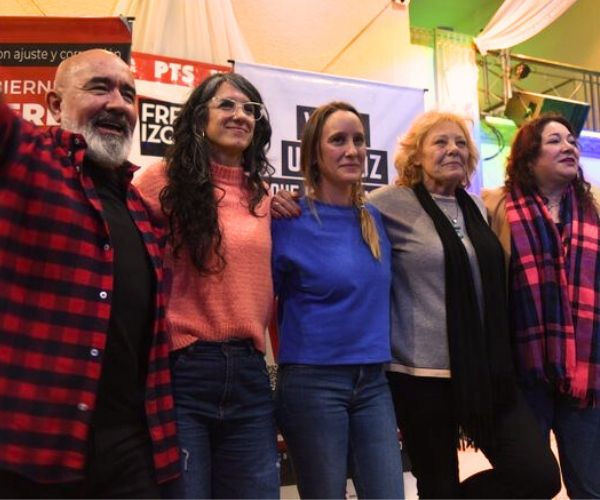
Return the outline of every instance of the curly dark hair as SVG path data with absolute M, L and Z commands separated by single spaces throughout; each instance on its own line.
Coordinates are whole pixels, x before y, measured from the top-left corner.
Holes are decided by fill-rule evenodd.
M 507 160 L 505 183 L 506 190 L 515 186 L 519 187 L 524 193 L 531 193 L 539 190 L 533 171 L 533 167 L 540 154 L 543 130 L 550 122 L 556 122 L 565 126 L 574 137 L 576 136 L 573 126 L 565 117 L 557 113 L 546 113 L 536 118 L 526 122 L 520 127 L 512 143 L 510 154 Z M 581 166 L 578 166 L 578 174 L 573 183 L 578 203 L 585 208 L 590 208 L 594 206 L 594 199 L 590 189 L 590 184 L 585 180 Z
M 188 250 L 193 264 L 202 275 L 219 273 L 227 264 L 222 248 L 222 234 L 219 224 L 217 207 L 222 196 L 216 195 L 211 173 L 210 145 L 203 132 L 207 123 L 209 111 L 207 104 L 223 83 L 227 82 L 246 95 L 250 101 L 263 103 L 260 93 L 247 79 L 237 73 L 217 73 L 204 80 L 191 94 L 174 122 L 173 143 L 164 157 L 167 165 L 167 184 L 160 194 L 161 207 L 169 223 L 169 239 L 176 259 L 183 247 Z M 256 121 L 252 141 L 243 154 L 243 167 L 245 171 L 248 194 L 248 208 L 251 214 L 258 216 L 255 209 L 268 193 L 263 178 L 271 176 L 274 170 L 266 156 L 270 143 L 272 131 L 267 112 L 261 119 Z

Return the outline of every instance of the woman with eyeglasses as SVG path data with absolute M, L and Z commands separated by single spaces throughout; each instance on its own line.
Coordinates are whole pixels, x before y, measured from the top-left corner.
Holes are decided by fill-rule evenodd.
M 271 126 L 259 92 L 247 79 L 235 73 L 220 73 L 211 76 L 193 91 L 174 124 L 173 146 L 167 152 L 165 161 L 142 169 L 134 181 L 157 218 L 167 225 L 168 235 L 165 268 L 171 279 L 166 315 L 171 343 L 171 367 L 182 461 L 182 475 L 167 494 L 176 498 L 279 498 L 279 474 L 272 395 L 264 357 L 266 328 L 270 318 L 273 293 L 270 262 L 271 246 L 269 196 L 262 178 L 272 170 L 265 154 L 271 137 Z

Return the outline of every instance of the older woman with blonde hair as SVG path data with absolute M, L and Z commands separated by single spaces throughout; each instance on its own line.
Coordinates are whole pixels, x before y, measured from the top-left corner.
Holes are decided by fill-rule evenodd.
M 600 498 L 600 347 L 600 220 L 594 190 L 585 179 L 579 161 L 579 149 L 572 125 L 563 116 L 548 114 L 522 124 L 513 142 L 507 166 L 505 187 L 483 193 L 492 221 L 492 227 L 499 236 L 509 261 L 510 310 L 519 379 L 526 399 L 533 410 L 546 442 L 552 429 L 555 434 L 566 488 L 570 498 Z
M 465 191 L 478 160 L 478 154 L 466 122 L 455 114 L 430 111 L 417 118 L 399 143 L 395 164 L 399 175 L 396 184 L 374 191 L 368 199 L 381 211 L 386 230 L 392 244 L 392 358 L 388 374 L 398 420 L 421 498 L 523 498 L 548 498 L 559 492 L 560 483 L 556 461 L 536 430 L 535 422 L 515 384 L 507 327 L 503 249 L 487 224 L 481 200 Z M 459 482 L 457 448 L 469 445 L 482 449 L 493 467 Z

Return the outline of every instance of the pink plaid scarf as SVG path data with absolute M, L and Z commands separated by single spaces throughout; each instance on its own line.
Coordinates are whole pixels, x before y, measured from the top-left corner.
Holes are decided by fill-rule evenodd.
M 561 392 L 576 398 L 581 406 L 596 405 L 600 398 L 600 266 L 600 231 L 598 214 L 592 209 L 584 210 L 578 203 L 572 185 L 561 201 L 561 220 L 565 223 L 560 233 L 539 194 L 523 194 L 519 188 L 513 187 L 506 197 L 506 216 L 511 228 L 512 246 L 511 271 L 512 280 L 511 300 L 512 322 L 520 372 L 527 378 L 540 379 L 554 384 Z

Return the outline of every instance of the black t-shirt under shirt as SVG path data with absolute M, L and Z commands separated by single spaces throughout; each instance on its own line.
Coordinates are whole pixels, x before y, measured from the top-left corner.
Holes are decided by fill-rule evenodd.
M 101 168 L 86 162 L 83 166 L 92 178 L 103 207 L 103 214 L 108 226 L 110 237 L 109 244 L 114 252 L 113 269 L 114 283 L 107 341 L 102 363 L 102 368 L 93 423 L 97 427 L 136 424 L 145 425 L 145 390 L 153 322 L 155 281 L 152 265 L 141 235 L 131 217 L 126 205 L 125 169 L 112 170 Z

